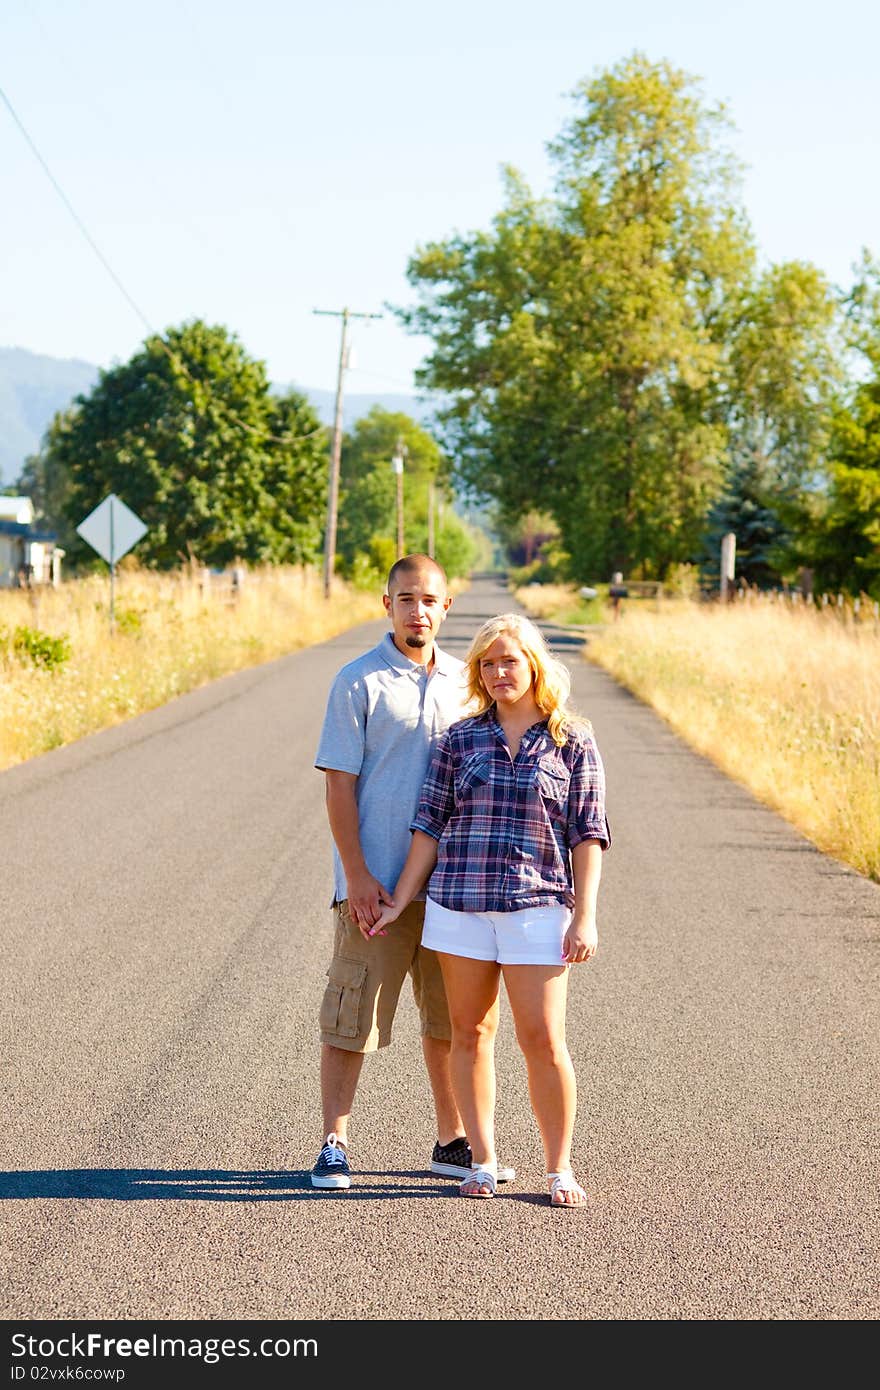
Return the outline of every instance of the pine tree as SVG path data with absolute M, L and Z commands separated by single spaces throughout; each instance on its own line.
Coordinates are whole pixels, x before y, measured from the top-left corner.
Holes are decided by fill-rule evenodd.
M 759 588 L 773 587 L 781 581 L 778 566 L 782 563 L 788 532 L 780 513 L 785 501 L 779 484 L 772 478 L 765 457 L 748 437 L 737 442 L 732 451 L 730 467 L 722 494 L 709 511 L 700 562 L 701 581 L 716 592 L 719 586 L 722 536 L 731 532 L 736 536 L 735 582 Z

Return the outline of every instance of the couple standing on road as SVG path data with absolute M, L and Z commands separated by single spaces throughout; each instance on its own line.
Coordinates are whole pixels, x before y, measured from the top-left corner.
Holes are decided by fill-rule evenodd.
M 411 553 L 391 567 L 383 602 L 392 628 L 376 647 L 342 667 L 331 686 L 315 766 L 325 772 L 327 813 L 333 841 L 335 940 L 320 1012 L 323 1146 L 310 1178 L 316 1189 L 349 1188 L 348 1123 L 365 1054 L 388 1045 L 403 979 L 410 974 L 438 1127 L 430 1171 L 460 1179 L 461 1196 L 488 1198 L 516 1172 L 498 1165 L 494 1137 L 495 1085 L 494 1044 L 499 1022 L 502 977 L 526 1064 L 531 1103 L 544 1145 L 549 1201 L 571 1209 L 587 1199 L 570 1166 L 577 1084 L 565 1037 L 565 1009 L 569 967 L 592 959 L 597 946 L 596 909 L 603 851 L 611 845 L 605 810 L 604 769 L 589 723 L 568 710 L 569 677 L 530 620 L 504 613 L 479 627 L 463 663 L 436 647 L 435 639 L 452 601 L 443 569 L 429 556 Z

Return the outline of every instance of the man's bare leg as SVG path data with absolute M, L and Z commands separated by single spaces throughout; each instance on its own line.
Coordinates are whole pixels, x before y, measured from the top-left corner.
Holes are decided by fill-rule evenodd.
M 434 1100 L 438 1132 L 437 1137 L 441 1145 L 446 1145 L 465 1134 L 465 1128 L 452 1091 L 449 1062 L 451 1043 L 446 1040 L 422 1037 L 423 1054 Z
M 364 1054 L 343 1049 L 327 1044 L 322 1044 L 320 1075 L 324 1129 L 322 1139 L 331 1133 L 335 1133 L 340 1142 L 347 1146 L 347 1128 L 362 1067 Z

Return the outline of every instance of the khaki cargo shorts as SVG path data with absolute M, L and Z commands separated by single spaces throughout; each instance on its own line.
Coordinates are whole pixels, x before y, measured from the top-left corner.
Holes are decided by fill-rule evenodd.
M 412 902 L 387 929 L 387 935 L 365 940 L 349 915 L 347 899 L 334 905 L 334 949 L 320 1011 L 319 1024 L 321 1041 L 344 1050 L 367 1053 L 388 1045 L 402 985 L 407 973 L 411 976 L 414 999 L 420 1015 L 422 1036 L 443 1040 L 451 1039 L 450 1021 L 437 954 L 421 945 L 425 902 Z

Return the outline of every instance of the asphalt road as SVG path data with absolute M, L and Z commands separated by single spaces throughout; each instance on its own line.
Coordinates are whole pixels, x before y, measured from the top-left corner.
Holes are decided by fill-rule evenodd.
M 348 1194 L 315 1193 L 307 1176 L 320 1144 L 316 1017 L 329 948 L 330 847 L 320 774 L 311 767 L 327 689 L 335 670 L 386 630 L 380 619 L 316 647 L 217 682 L 170 705 L 0 775 L 3 983 L 2 1213 L 5 1255 L 0 1307 L 3 1319 L 634 1320 L 872 1320 L 880 1314 L 878 1190 L 878 987 L 880 888 L 820 853 L 782 820 L 694 753 L 649 710 L 584 660 L 576 635 L 548 628 L 556 650 L 571 664 L 575 704 L 592 718 L 606 765 L 613 846 L 604 863 L 598 957 L 571 976 L 568 1035 L 580 1081 L 576 1167 L 592 1198 L 585 1212 L 550 1211 L 543 1190 L 541 1150 L 507 1009 L 499 1038 L 499 1154 L 520 1176 L 493 1201 L 467 1202 L 426 1170 L 434 1135 L 412 1001 L 405 992 L 392 1047 L 366 1061 L 351 1134 L 356 1181 Z M 460 655 L 479 620 L 514 605 L 496 581 L 480 578 L 452 606 L 442 644 Z

